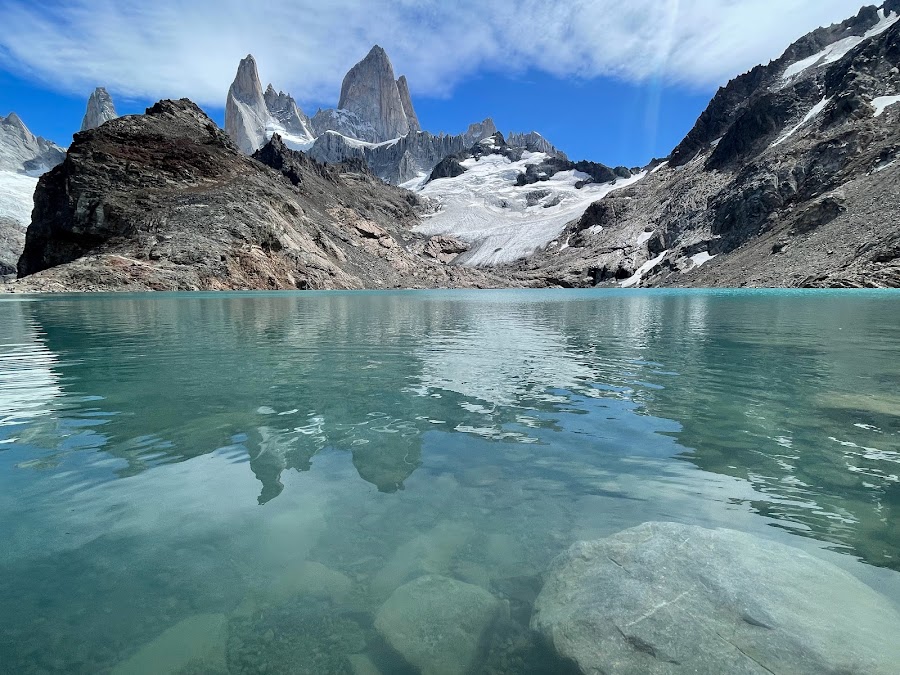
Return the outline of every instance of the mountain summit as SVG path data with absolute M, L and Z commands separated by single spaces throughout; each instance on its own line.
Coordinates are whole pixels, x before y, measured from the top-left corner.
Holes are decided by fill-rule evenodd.
M 248 54 L 239 64 L 235 79 L 229 89 L 227 97 L 225 113 L 225 130 L 245 154 L 251 154 L 266 142 L 265 133 L 268 114 L 255 60 L 253 56 Z
M 104 87 L 97 87 L 89 97 L 85 114 L 81 126 L 80 130 L 84 131 L 95 128 L 110 120 L 118 117 L 112 98 Z
M 364 59 L 351 68 L 343 80 L 338 109 L 347 110 L 373 126 L 378 137 L 377 141 L 384 141 L 404 136 L 419 126 L 412 105 L 405 79 L 402 85 L 406 101 L 402 95 L 390 60 L 382 47 L 375 45 Z M 413 118 L 414 124 L 410 124 L 407 109 Z

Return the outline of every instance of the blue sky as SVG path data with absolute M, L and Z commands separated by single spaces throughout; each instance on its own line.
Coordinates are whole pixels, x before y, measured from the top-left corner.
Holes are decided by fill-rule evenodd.
M 80 124 L 87 96 L 95 85 L 107 86 L 120 114 L 137 113 L 159 98 L 186 96 L 196 101 L 221 125 L 225 95 L 240 58 L 250 52 L 256 56 L 263 82 L 292 93 L 307 113 L 336 104 L 342 75 L 377 42 L 387 49 L 398 75 L 407 74 L 414 104 L 425 129 L 455 133 L 490 115 L 501 130 L 537 130 L 573 157 L 633 166 L 668 153 L 687 132 L 718 86 L 754 65 L 777 57 L 790 42 L 817 26 L 844 19 L 859 10 L 859 0 L 569 0 L 562 4 L 536 0 L 453 1 L 425 0 L 271 0 L 264 6 L 239 0 L 157 0 L 152 4 L 141 0 L 4 0 L 0 13 L 0 115 L 15 110 L 32 131 L 66 145 Z
M 646 83 L 636 85 L 607 78 L 579 81 L 560 79 L 538 71 L 514 77 L 504 77 L 492 74 L 474 76 L 459 84 L 449 98 L 415 97 L 414 104 L 424 128 L 434 132 L 460 133 L 470 124 L 491 116 L 502 132 L 536 130 L 575 159 L 585 158 L 613 165 L 642 166 L 654 156 L 665 156 L 687 132 L 712 95 L 713 91 L 692 91 Z M 16 111 L 33 132 L 66 146 L 80 126 L 89 90 L 82 96 L 57 93 L 6 72 L 0 72 L 0 114 Z M 154 100 L 114 97 L 118 114 L 142 113 Z M 203 108 L 219 125 L 223 125 L 225 91 L 222 104 Z M 336 105 L 336 100 L 320 102 L 323 107 Z M 313 114 L 317 108 L 314 103 L 306 112 Z

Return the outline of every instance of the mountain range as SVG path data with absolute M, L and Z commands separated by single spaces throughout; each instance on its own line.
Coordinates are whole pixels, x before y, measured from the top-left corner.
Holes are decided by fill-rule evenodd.
M 118 118 L 108 93 L 99 87 L 90 98 L 82 128 L 67 151 L 31 134 L 15 114 L 0 119 L 0 274 L 15 268 L 20 279 L 6 290 L 500 286 L 900 286 L 900 230 L 897 183 L 900 152 L 900 0 L 887 0 L 881 7 L 867 6 L 851 19 L 804 35 L 775 60 L 737 77 L 721 88 L 670 157 L 633 168 L 570 160 L 537 132 L 500 134 L 489 118 L 454 136 L 422 131 L 405 76 L 397 77 L 386 52 L 377 45 L 343 78 L 338 107 L 307 116 L 290 94 L 262 85 L 252 55 L 242 60 L 226 97 L 225 134 L 190 101 L 161 101 L 143 115 Z M 26 199 L 33 193 L 35 209 L 28 219 Z

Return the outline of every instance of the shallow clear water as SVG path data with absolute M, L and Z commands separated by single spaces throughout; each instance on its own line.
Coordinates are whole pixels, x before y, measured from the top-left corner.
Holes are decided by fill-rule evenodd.
M 180 667 L 178 652 L 209 644 L 227 672 L 345 672 L 364 655 L 387 673 L 404 669 L 372 627 L 373 614 L 397 586 L 427 571 L 482 586 L 510 602 L 512 620 L 491 641 L 485 672 L 547 672 L 559 666 L 526 632 L 530 608 L 549 560 L 575 540 L 600 537 L 652 519 L 736 528 L 788 542 L 835 561 L 898 603 L 900 581 L 900 295 L 889 292 L 445 292 L 89 296 L 3 299 L 0 308 L 0 671 L 97 673 L 142 653 L 159 673 Z M 171 627 L 188 644 L 173 648 Z

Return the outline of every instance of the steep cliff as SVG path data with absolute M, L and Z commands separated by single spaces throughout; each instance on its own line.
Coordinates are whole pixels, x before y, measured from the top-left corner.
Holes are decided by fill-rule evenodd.
M 675 149 L 669 162 L 655 165 L 644 180 L 597 203 L 533 259 L 505 271 L 531 283 L 589 286 L 604 282 L 628 285 L 800 286 L 900 286 L 900 189 L 900 2 L 892 0 L 881 7 L 865 7 L 851 20 L 812 32 L 789 47 L 781 58 L 735 79 L 718 92 L 687 137 Z

